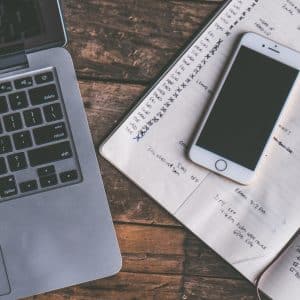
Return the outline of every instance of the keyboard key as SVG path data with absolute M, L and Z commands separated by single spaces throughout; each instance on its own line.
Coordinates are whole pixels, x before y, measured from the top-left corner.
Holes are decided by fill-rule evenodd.
M 18 193 L 16 184 L 14 176 L 8 176 L 0 178 L 0 196 L 3 198 L 5 198 L 16 195 Z
M 3 136 L 1 137 L 0 138 L 0 155 L 7 153 L 12 152 L 12 144 L 9 136 Z
M 29 131 L 22 131 L 24 132 L 15 133 L 13 136 L 13 138 L 16 150 L 19 150 L 31 147 L 33 145 L 30 133 Z
M 35 149 L 28 151 L 28 155 L 30 163 L 32 167 L 44 164 L 48 164 L 52 162 L 67 159 L 73 156 L 71 147 L 70 142 L 63 142 L 61 143 Z
M 55 168 L 52 164 L 51 166 L 47 166 L 47 167 L 40 168 L 37 170 L 38 174 L 39 177 L 50 176 L 48 175 L 55 174 Z
M 17 113 L 9 115 L 3 117 L 5 127 L 7 132 L 15 131 L 21 129 L 22 129 L 23 125 L 22 126 L 22 121 L 20 113 Z
M 0 83 L 0 94 L 5 93 L 11 92 L 12 90 L 12 84 L 9 82 L 3 82 L 5 83 Z
M 22 79 L 15 80 L 14 85 L 15 83 L 15 88 L 17 89 L 21 89 L 25 88 L 30 87 L 33 85 L 33 81 L 32 77 L 28 77 L 24 78 L 20 78 Z
M 55 103 L 44 107 L 43 109 L 44 111 L 44 115 L 47 122 L 51 122 L 61 120 L 63 117 L 62 108 L 61 110 L 61 106 L 59 103 Z
M 26 160 L 25 155 L 24 153 L 18 153 L 10 155 L 7 157 L 9 166 L 11 171 L 13 172 L 25 169 L 28 167 L 27 164 Z
M 0 114 L 2 114 L 8 112 L 8 106 L 7 101 L 5 96 L 1 96 L 0 99 Z
M 63 105 L 60 100 L 60 93 L 59 88 L 54 81 L 55 77 L 54 72 L 44 72 L 46 73 L 30 76 L 26 76 L 9 81 L 0 83 L 0 199 L 7 198 L 14 198 L 21 196 L 19 193 L 26 195 L 43 191 L 63 185 L 75 183 L 79 180 L 80 174 L 76 168 L 73 157 L 74 155 L 71 143 L 68 139 L 69 134 L 64 111 Z M 65 168 L 66 163 L 69 167 Z
M 23 112 L 24 120 L 25 118 L 25 123 L 27 127 L 30 127 L 42 124 L 43 123 L 42 114 L 40 108 L 35 108 L 37 109 L 28 110 Z
M 81 173 L 76 169 L 76 164 L 70 139 L 68 126 L 65 118 L 66 116 L 60 94 L 59 87 L 55 82 L 55 75 L 53 71 L 30 76 L 26 75 L 9 81 L 0 83 L 0 202 L 9 199 L 31 194 L 45 191 L 49 189 L 78 182 Z
M 53 81 L 54 77 L 52 72 L 48 72 L 46 73 L 40 74 L 35 76 L 35 80 L 37 84 L 41 84 Z
M 72 170 L 70 171 L 65 172 L 61 173 L 60 174 L 60 178 L 61 182 L 65 183 L 68 182 L 73 181 L 78 179 L 78 174 L 77 170 Z
M 2 156 L 0 159 L 0 175 L 2 175 L 6 173 L 7 173 L 7 168 L 5 160 Z
M 30 192 L 38 189 L 38 185 L 36 180 L 31 180 L 29 181 L 23 182 L 19 184 L 20 188 L 20 191 L 23 193 Z
M 32 106 L 33 105 L 38 105 L 54 101 L 58 100 L 58 95 L 55 84 L 52 84 L 48 85 L 33 89 L 29 90 L 29 93 Z
M 58 180 L 56 175 L 49 175 L 51 176 L 41 177 L 40 180 L 40 184 L 42 188 L 49 187 L 55 185 L 59 184 L 58 183 Z
M 67 133 L 66 128 L 64 123 L 59 123 L 51 125 L 50 125 L 37 128 L 33 130 L 33 133 L 36 144 L 39 145 L 57 141 L 67 138 Z
M 25 92 L 21 92 L 17 93 L 11 94 L 9 96 L 10 105 L 12 109 L 13 110 L 17 110 L 22 109 L 28 107 L 28 102 L 27 97 Z

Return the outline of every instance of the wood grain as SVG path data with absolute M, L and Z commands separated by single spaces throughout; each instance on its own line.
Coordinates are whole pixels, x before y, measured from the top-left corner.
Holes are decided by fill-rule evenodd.
M 246 281 L 241 279 L 239 275 L 220 259 L 216 259 L 215 255 L 204 245 L 182 228 L 177 228 L 158 226 L 123 224 L 115 224 L 124 259 L 122 272 L 114 277 L 95 281 L 28 299 L 50 300 L 59 299 L 144 299 L 221 299 L 240 299 L 249 300 L 255 299 L 252 286 Z M 198 263 L 198 267 L 189 267 Z M 197 258 L 193 262 L 192 258 Z
M 200 26 L 210 13 L 217 8 L 217 4 L 213 2 L 193 1 L 130 0 L 120 1 L 100 0 L 79 1 L 65 0 L 65 13 L 70 35 L 70 50 L 73 55 L 79 77 L 117 81 L 148 82 L 154 79 L 157 75 Z
M 30 299 L 49 300 L 66 300 L 64 299 L 88 300 L 92 299 L 103 300 L 111 299 L 116 300 L 180 300 L 184 300 L 188 299 L 197 300 L 204 300 L 208 299 L 217 300 L 254 300 L 255 296 L 251 288 L 247 283 L 240 281 L 228 279 L 221 279 L 196 277 L 188 278 L 188 282 L 183 282 L 182 276 L 170 275 L 148 274 L 121 272 L 113 278 L 103 279 L 60 291 L 51 293 L 36 297 Z
M 100 143 L 118 123 L 169 62 L 187 42 L 208 17 L 223 1 L 205 1 L 197 0 L 191 1 L 141 0 L 63 0 L 64 9 L 69 31 L 70 41 L 69 49 L 73 57 L 96 150 Z M 28 298 L 42 300 L 87 300 L 91 299 L 110 300 L 222 300 L 255 300 L 255 289 L 237 272 L 188 231 L 149 197 L 98 155 L 100 165 L 123 257 L 123 267 L 121 272 L 114 277 L 95 281 L 46 294 Z

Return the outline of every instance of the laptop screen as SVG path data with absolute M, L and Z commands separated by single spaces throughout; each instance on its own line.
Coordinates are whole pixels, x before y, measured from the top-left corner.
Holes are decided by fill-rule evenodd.
M 65 42 L 64 26 L 61 17 L 59 6 L 57 0 L 0 0 L 0 54 L 4 54 L 22 50 L 30 51 L 37 50 L 54 46 L 62 46 Z

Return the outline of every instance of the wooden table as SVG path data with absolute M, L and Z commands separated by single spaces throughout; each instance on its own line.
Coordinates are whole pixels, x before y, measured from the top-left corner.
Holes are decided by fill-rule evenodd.
M 69 50 L 73 56 L 95 146 L 97 147 L 156 78 L 160 72 L 199 28 L 207 18 L 223 1 L 210 1 L 192 0 L 188 1 L 142 0 L 64 0 L 65 15 L 70 37 Z M 152 200 L 108 163 L 98 156 L 123 257 L 123 267 L 121 272 L 112 278 L 100 280 L 30 298 L 39 300 L 54 299 L 86 300 L 90 299 L 125 300 L 146 300 L 150 299 L 167 300 L 207 299 L 212 300 L 256 299 L 254 288 L 226 263 L 178 223 Z

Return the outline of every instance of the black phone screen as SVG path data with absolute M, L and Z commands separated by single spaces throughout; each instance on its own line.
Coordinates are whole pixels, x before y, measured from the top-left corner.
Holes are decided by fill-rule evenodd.
M 248 48 L 242 45 L 233 65 L 218 97 L 196 144 L 202 148 L 228 159 L 251 170 L 255 170 L 257 164 L 292 87 L 299 73 L 298 70 L 284 64 Z

